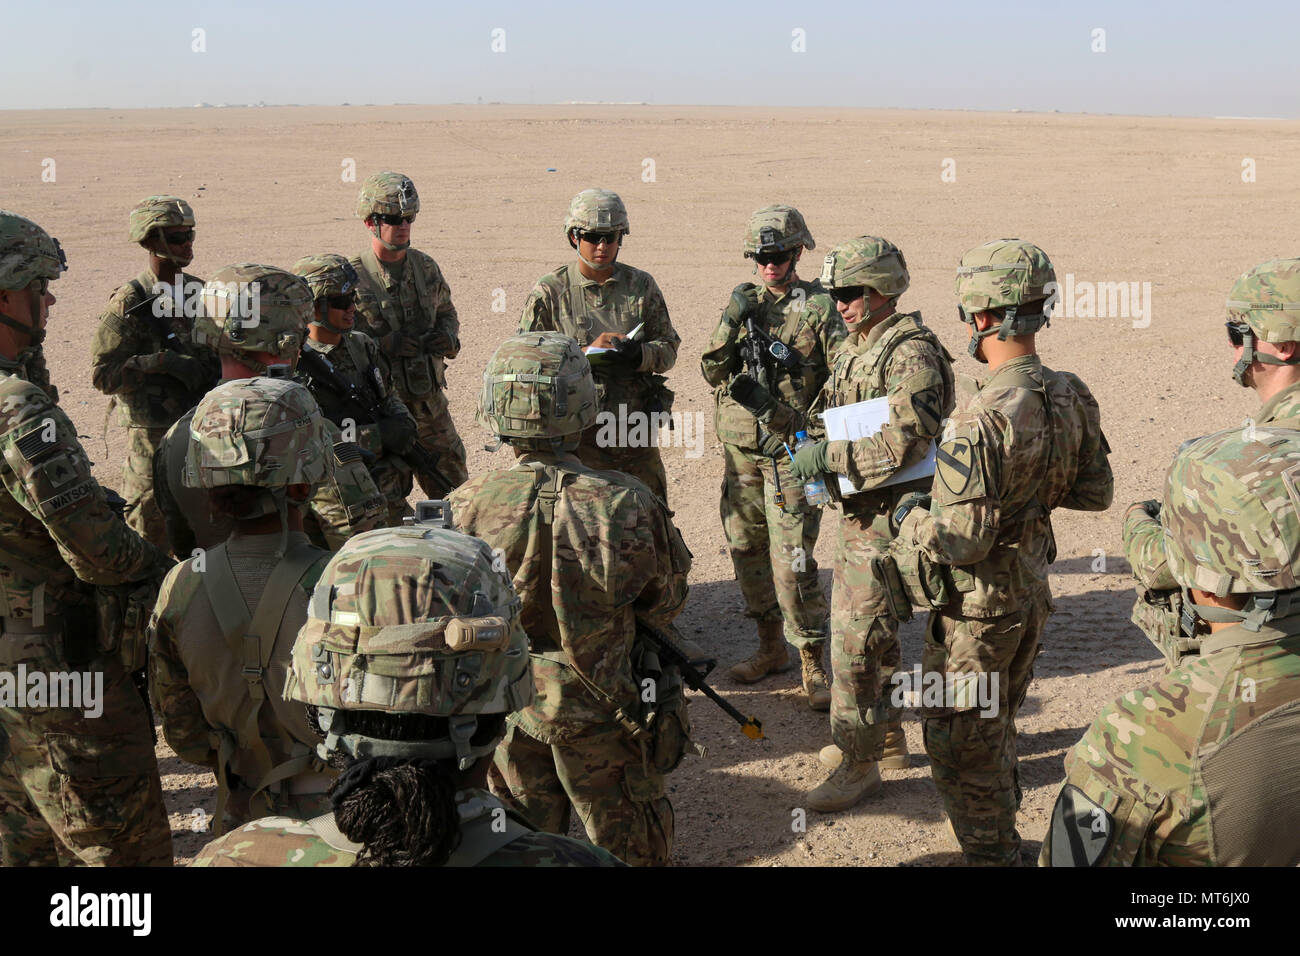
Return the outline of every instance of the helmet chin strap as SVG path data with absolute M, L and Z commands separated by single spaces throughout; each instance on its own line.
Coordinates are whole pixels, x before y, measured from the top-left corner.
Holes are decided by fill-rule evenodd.
M 1300 356 L 1288 360 L 1279 358 L 1267 353 L 1260 352 L 1255 349 L 1256 337 L 1252 331 L 1242 331 L 1243 352 L 1241 357 L 1233 367 L 1232 375 L 1235 382 L 1240 386 L 1249 387 L 1243 378 L 1246 372 L 1254 362 L 1273 365 L 1295 365 L 1300 364 Z
M 396 244 L 389 242 L 381 237 L 379 224 L 373 221 L 372 215 L 372 225 L 369 227 L 372 234 L 378 242 L 388 250 L 395 252 L 407 250 L 411 244 L 409 240 L 404 243 Z
M 337 327 L 328 321 L 329 307 L 327 300 L 322 299 L 314 308 L 314 314 L 316 318 L 308 324 L 326 329 L 340 335 L 344 335 L 351 331 L 351 327 L 347 328 L 341 328 Z

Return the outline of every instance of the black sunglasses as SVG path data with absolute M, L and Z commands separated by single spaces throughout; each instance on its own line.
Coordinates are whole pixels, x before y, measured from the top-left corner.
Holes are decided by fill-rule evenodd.
M 619 242 L 620 234 L 616 232 L 607 232 L 579 231 L 578 236 L 580 240 L 585 241 L 593 245 L 607 244 L 614 245 Z
M 855 286 L 851 287 L 834 288 L 827 290 L 832 298 L 838 303 L 847 304 L 851 303 L 863 297 L 865 292 L 865 286 Z
M 1230 344 L 1235 347 L 1241 347 L 1244 343 L 1243 335 L 1251 330 L 1247 323 L 1238 323 L 1230 321 L 1225 323 Z
M 354 301 L 351 295 L 344 294 L 340 295 L 332 295 L 327 297 L 326 301 L 329 308 L 344 311 L 351 309 L 354 305 Z
M 771 265 L 780 265 L 789 261 L 793 256 L 793 251 L 787 251 L 776 253 L 759 253 L 754 256 L 755 261 L 760 265 L 764 266 Z
M 378 222 L 385 225 L 394 226 L 404 222 L 409 223 L 413 223 L 416 218 L 416 214 L 403 215 L 377 214 L 375 217 Z
M 166 243 L 170 245 L 183 245 L 193 240 L 195 236 L 195 229 L 191 228 L 185 230 L 173 232 L 164 232 L 163 237 Z

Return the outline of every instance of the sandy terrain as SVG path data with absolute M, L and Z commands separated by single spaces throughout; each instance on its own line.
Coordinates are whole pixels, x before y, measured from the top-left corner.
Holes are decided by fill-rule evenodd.
M 1057 512 L 1056 604 L 1021 721 L 1022 835 L 1035 853 L 1062 775 L 1062 758 L 1104 702 L 1160 672 L 1155 651 L 1127 620 L 1132 597 L 1125 563 L 1116 555 L 1124 505 L 1157 494 L 1165 466 L 1180 439 L 1242 420 L 1257 404 L 1229 379 L 1231 360 L 1221 327 L 1225 295 L 1235 275 L 1265 258 L 1294 254 L 1300 127 L 1295 122 L 1163 119 L 1029 114 L 631 107 L 499 107 L 0 112 L 0 205 L 32 217 L 61 239 L 72 265 L 57 292 L 47 347 L 55 380 L 105 483 L 118 485 L 125 440 L 115 424 L 101 442 L 107 399 L 90 386 L 88 348 L 98 314 L 113 288 L 141 270 L 143 252 L 125 240 L 128 208 L 148 193 L 172 192 L 191 200 L 199 217 L 194 271 L 205 276 L 231 261 L 260 261 L 287 267 L 305 253 L 358 251 L 368 239 L 352 212 L 360 179 L 380 168 L 402 169 L 418 183 L 424 208 L 412 238 L 443 265 L 460 312 L 464 350 L 451 369 L 450 400 L 475 471 L 506 461 L 486 454 L 473 413 L 480 373 L 496 344 L 511 331 L 534 278 L 570 257 L 560 226 L 570 196 L 594 185 L 618 190 L 630 209 L 632 229 L 622 259 L 657 276 L 683 342 L 673 380 L 678 408 L 704 424 L 703 452 L 665 448 L 672 506 L 696 561 L 682 628 L 728 663 L 746 655 L 755 638 L 733 578 L 717 511 L 721 461 L 698 357 L 732 286 L 751 277 L 739 247 L 746 216 L 761 205 L 785 201 L 801 208 L 819 245 L 800 272 L 818 275 L 821 256 L 833 243 L 868 231 L 890 237 L 904 250 L 913 273 L 904 308 L 921 309 L 967 373 L 974 373 L 952 294 L 954 268 L 964 249 L 989 239 L 1015 235 L 1036 241 L 1075 282 L 1150 282 L 1153 308 L 1145 329 L 1129 318 L 1061 318 L 1040 339 L 1047 364 L 1079 373 L 1099 397 L 1116 475 L 1116 506 L 1103 515 Z M 717 681 L 734 704 L 763 718 L 771 740 L 751 743 L 707 701 L 697 700 L 691 715 L 710 756 L 687 761 L 671 779 L 679 864 L 949 864 L 940 803 L 922 753 L 910 771 L 890 773 L 882 796 L 831 818 L 809 813 L 806 834 L 792 828 L 792 808 L 825 776 L 814 754 L 829 739 L 826 717 L 805 709 L 793 671 L 751 688 Z M 211 778 L 159 746 L 178 859 L 190 858 L 205 838 L 189 830 L 197 808 L 213 809 Z M 818 553 L 828 591 L 835 513 L 828 513 Z M 919 661 L 920 629 L 916 620 L 904 628 L 904 664 Z M 907 722 L 909 744 L 921 753 L 920 724 Z M 1246 157 L 1255 160 L 1257 182 L 1241 181 Z M 55 183 L 40 179 L 46 158 L 55 160 Z M 940 180 L 947 159 L 955 160 L 955 182 Z M 355 161 L 356 182 L 340 178 L 348 160 Z M 493 311 L 494 290 L 504 290 L 505 311 Z M 654 182 L 642 181 L 646 159 L 653 160 Z

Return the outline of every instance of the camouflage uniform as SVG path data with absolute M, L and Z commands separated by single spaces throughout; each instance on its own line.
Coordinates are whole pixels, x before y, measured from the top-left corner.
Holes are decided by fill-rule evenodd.
M 20 378 L 18 362 L 0 357 L 0 478 L 5 490 L 0 496 L 0 860 L 6 865 L 171 865 L 171 843 L 146 708 L 128 672 L 140 666 L 137 643 L 126 639 L 115 621 L 97 621 L 97 605 L 105 608 L 106 588 L 131 590 L 131 582 L 156 582 L 170 562 L 116 517 L 95 479 L 72 422 L 40 389 Z M 35 324 L 46 281 L 56 279 L 64 266 L 57 242 L 31 221 L 0 210 L 0 289 L 31 289 Z M 13 694 L 23 672 L 50 675 L 74 671 L 102 678 L 101 714 L 88 718 L 89 706 L 56 707 L 30 699 L 25 707 Z M 11 317 L 0 315 L 0 323 L 23 327 Z
M 279 532 L 251 535 L 235 531 L 226 542 L 204 553 L 202 562 L 184 561 L 174 567 L 163 585 L 150 624 L 151 693 L 168 743 L 182 759 L 214 769 L 218 783 L 217 833 L 224 831 L 227 810 L 236 823 L 269 813 L 290 812 L 311 816 L 328 809 L 325 792 L 334 777 L 315 756 L 315 737 L 302 707 L 280 698 L 294 637 L 307 617 L 307 602 L 330 553 L 312 546 L 304 533 L 286 531 L 284 539 Z M 278 506 L 288 484 L 317 484 L 326 478 L 333 464 L 320 410 L 304 387 L 282 380 L 255 378 L 228 382 L 208 393 L 195 412 L 189 470 L 207 490 L 232 484 L 264 489 L 263 506 Z
M 316 833 L 307 821 L 280 817 L 269 817 L 252 822 L 205 846 L 190 865 L 197 867 L 260 867 L 281 866 L 348 867 L 355 865 L 357 853 L 345 845 L 334 846 Z M 474 865 L 481 867 L 615 867 L 624 865 L 605 849 L 555 834 L 530 830 L 522 833 Z M 486 791 L 474 789 L 456 793 L 457 808 L 462 827 L 490 831 L 495 811 L 507 811 L 503 803 Z M 447 866 L 458 866 L 454 856 Z
M 340 338 L 333 344 L 308 337 L 302 349 L 324 356 L 331 370 L 319 376 L 307 367 L 311 360 L 301 360 L 295 377 L 314 393 L 326 418 L 345 431 L 369 457 L 366 466 L 387 503 L 387 525 L 396 526 L 412 512 L 407 500 L 413 484 L 412 469 L 400 455 L 416 441 L 416 424 L 394 390 L 390 362 L 372 338 L 351 328 L 335 328 L 328 323 L 328 297 L 346 295 L 358 282 L 357 274 L 346 258 L 334 255 L 307 256 L 294 266 L 294 272 L 309 280 L 316 303 L 312 326 L 324 327 Z
M 303 279 L 273 267 L 244 263 L 222 268 L 205 287 L 204 310 L 195 324 L 195 340 L 262 373 L 267 368 L 250 353 L 271 352 L 287 365 L 295 363 L 312 313 L 310 288 Z M 334 550 L 353 535 L 382 525 L 386 515 L 385 501 L 366 469 L 360 450 L 354 442 L 346 442 L 334 423 L 326 423 L 334 453 L 333 475 L 316 487 L 304 520 L 313 543 Z M 196 549 L 214 548 L 229 537 L 234 525 L 230 519 L 213 515 L 207 491 L 184 480 L 193 409 L 169 429 L 154 459 L 154 488 L 174 555 L 188 559 Z M 257 326 L 248 326 L 221 291 L 225 283 L 258 284 L 260 317 Z
M 95 388 L 111 397 L 121 425 L 127 429 L 128 443 L 121 490 L 126 502 L 127 523 L 157 547 L 167 548 L 165 527 L 153 493 L 152 459 L 167 429 L 219 379 L 220 363 L 214 352 L 191 342 L 192 319 L 184 314 L 187 304 L 192 314 L 193 300 L 204 280 L 182 271 L 178 275 L 182 299 L 174 299 L 175 283 L 166 284 L 167 291 L 156 297 L 154 290 L 162 281 L 148 268 L 135 279 L 116 289 L 99 321 L 92 345 L 92 381 Z M 176 197 L 156 196 L 147 198 L 131 212 L 130 240 L 140 242 L 155 230 L 195 224 L 190 205 Z
M 674 394 L 666 388 L 664 374 L 675 365 L 680 338 L 673 328 L 662 293 L 650 274 L 615 261 L 612 274 L 602 282 L 582 276 L 577 263 L 560 266 L 538 280 L 522 311 L 518 332 L 554 331 L 575 339 L 584 350 L 603 332 L 626 336 L 640 324 L 640 359 L 634 368 L 608 355 L 593 362 L 599 405 L 596 425 L 583 433 L 576 455 L 590 469 L 623 471 L 647 485 L 662 501 L 667 501 L 666 478 L 658 446 L 658 422 L 668 422 Z M 576 247 L 575 231 L 606 229 L 626 236 L 629 232 L 626 210 L 617 195 L 604 190 L 586 190 L 573 199 L 565 223 L 565 233 Z M 619 421 L 628 421 L 624 433 L 631 435 L 638 417 L 646 416 L 648 446 L 631 439 L 624 448 L 618 443 Z
M 907 767 L 908 759 L 898 711 L 889 707 L 883 690 L 902 660 L 897 625 L 911 614 L 904 602 L 892 601 L 880 565 L 887 560 L 894 532 L 889 520 L 905 496 L 929 491 L 931 478 L 885 485 L 897 472 L 924 459 L 956 403 L 951 357 L 918 314 L 892 311 L 911 280 L 902 253 L 890 241 L 876 237 L 861 237 L 837 246 L 826 258 L 821 282 L 829 289 L 862 290 L 864 313 L 835 357 L 831 373 L 812 411 L 815 416 L 827 408 L 887 397 L 890 419 L 878 433 L 852 441 L 832 441 L 826 451 L 830 483 L 843 474 L 861 493 L 843 497 L 832 594 L 831 651 L 833 674 L 830 722 L 833 744 L 848 758 L 832 785 L 811 795 L 813 809 L 840 809 L 837 788 L 854 798 L 879 778 L 878 770 L 866 771 L 855 784 L 842 779 L 855 765 L 881 762 L 888 734 L 892 768 Z M 888 299 L 877 315 L 865 312 L 869 289 Z
M 1181 624 L 1181 596 L 1168 567 L 1160 524 L 1160 501 L 1152 500 L 1132 504 L 1126 513 L 1123 528 L 1123 547 L 1138 587 L 1132 619 L 1165 656 L 1167 669 L 1177 667 L 1185 655 L 1197 653 L 1201 644 L 1198 636 L 1184 633 Z M 1240 276 L 1228 296 L 1229 325 L 1250 347 L 1232 371 L 1239 385 L 1254 387 L 1245 377 L 1252 361 L 1281 364 L 1275 357 L 1254 351 L 1255 337 L 1274 343 L 1300 341 L 1300 323 L 1294 316 L 1300 309 L 1300 258 L 1265 262 Z M 1246 431 L 1263 426 L 1300 427 L 1300 383 L 1278 390 L 1243 427 Z
M 286 697 L 318 707 L 320 726 L 328 732 L 321 750 L 351 759 L 332 796 L 336 810 L 307 821 L 276 817 L 259 820 L 208 845 L 195 859 L 198 866 L 349 866 L 370 864 L 370 848 L 351 841 L 342 831 L 348 795 L 387 763 L 418 760 L 455 786 L 454 805 L 459 832 L 444 866 L 540 865 L 545 866 L 619 865 L 607 852 L 558 835 L 538 833 L 468 779 L 478 776 L 501 736 L 484 732 L 488 726 L 500 727 L 500 716 L 533 701 L 533 683 L 519 603 L 508 578 L 485 543 L 447 528 L 431 518 L 413 525 L 354 537 L 330 562 L 313 596 L 309 619 L 295 644 Z M 446 731 L 435 739 L 413 734 L 399 740 L 373 737 L 373 713 L 444 718 Z M 422 806 L 401 809 L 435 817 L 442 808 L 421 794 Z M 373 788 L 366 800 L 413 799 Z M 403 858 L 417 863 L 420 846 L 402 847 Z M 450 767 L 458 767 L 463 776 L 450 776 Z
M 459 322 L 447 282 L 433 257 L 411 248 L 399 262 L 381 262 L 371 247 L 349 260 L 361 279 L 354 294 L 360 327 L 377 341 L 391 361 L 391 372 L 397 395 L 417 424 L 417 440 L 429 451 L 439 455 L 438 469 L 444 477 L 418 471 L 415 476 L 427 497 L 440 498 L 467 477 L 465 448 L 452 421 L 446 396 L 446 364 L 460 353 Z M 419 210 L 418 194 L 408 177 L 387 171 L 371 176 L 362 187 L 356 214 L 363 219 L 376 214 L 405 214 L 413 217 Z M 380 226 L 373 225 L 370 229 L 377 239 Z
M 813 555 L 821 520 L 821 508 L 808 503 L 790 468 L 789 448 L 795 446 L 795 432 L 808 429 L 808 410 L 828 376 L 832 355 L 848 332 L 821 284 L 797 279 L 792 262 L 787 273 L 788 288 L 782 295 L 748 282 L 736 287 L 701 359 L 701 372 L 715 392 L 715 432 L 723 445 L 724 463 L 720 513 L 734 568 L 746 605 L 746 615 L 758 622 L 761 643 L 756 657 L 732 668 L 729 675 L 746 683 L 789 667 L 785 641 L 799 649 L 805 662 L 805 690 L 814 709 L 825 710 L 830 704 L 822 662 L 828 611 Z M 801 217 L 792 207 L 776 206 L 760 210 L 751 216 L 745 242 L 745 256 L 771 252 L 795 253 L 816 246 Z M 747 322 L 752 318 L 755 328 L 789 348 L 788 366 L 774 360 L 766 347 L 761 368 L 742 358 L 751 343 Z M 757 390 L 757 397 L 742 394 L 745 405 L 731 393 L 741 385 Z
M 689 725 L 676 667 L 660 667 L 635 634 L 637 617 L 668 631 L 686 599 L 690 555 L 662 503 L 639 481 L 619 472 L 594 472 L 571 454 L 580 430 L 594 418 L 596 398 L 588 363 L 574 341 L 554 333 L 529 333 L 506 340 L 488 365 L 478 419 L 524 453 L 514 467 L 474 477 L 449 498 L 458 525 L 498 550 L 523 601 L 522 622 L 531 642 L 537 701 L 510 718 L 511 727 L 496 756 L 491 789 L 541 829 L 566 833 L 571 807 L 577 811 L 590 839 L 632 865 L 665 865 L 671 857 L 674 818 L 664 779 L 686 753 Z M 655 700 L 645 707 L 640 691 L 646 678 L 654 681 Z
M 1196 618 L 1201 650 L 1152 685 L 1130 692 L 1107 706 L 1066 759 L 1067 776 L 1042 845 L 1040 864 L 1062 866 L 1186 865 L 1297 866 L 1300 862 L 1300 622 L 1300 523 L 1293 476 L 1300 463 L 1300 431 L 1274 424 L 1248 434 L 1238 427 L 1193 441 L 1180 452 L 1168 472 L 1161 518 L 1170 571 Z M 1242 610 L 1193 603 L 1190 588 L 1242 602 Z
M 1079 377 L 1045 368 L 1035 353 L 1006 360 L 974 394 L 959 396 L 959 407 L 942 432 L 930 507 L 911 507 L 903 519 L 894 547 L 902 566 L 942 566 L 945 593 L 926 594 L 932 611 L 922 663 L 924 673 L 971 675 L 957 678 L 949 707 L 923 709 L 925 743 L 935 782 L 968 861 L 1002 866 L 1019 862 L 1019 838 L 1014 825 L 1020 797 L 1016 766 L 1014 717 L 1026 694 L 1046 617 L 1052 610 L 1046 567 L 1056 558 L 1050 514 L 1057 507 L 1101 512 L 1112 502 L 1113 482 L 1096 402 Z M 1016 336 L 1032 333 L 1047 321 L 1042 309 L 1055 275 L 1046 256 L 1036 245 L 1004 239 L 969 250 L 958 269 L 957 290 L 965 322 L 981 311 L 1006 308 L 1000 327 L 972 334 L 973 350 L 986 335 Z M 998 681 L 996 714 L 984 718 L 972 697 L 975 675 L 994 675 Z

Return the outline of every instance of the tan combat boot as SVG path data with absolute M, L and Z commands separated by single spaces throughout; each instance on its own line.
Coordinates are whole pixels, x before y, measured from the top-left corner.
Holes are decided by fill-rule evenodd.
M 823 645 L 819 644 L 812 647 L 800 648 L 800 654 L 802 669 L 802 685 L 807 698 L 808 705 L 812 710 L 825 712 L 829 710 L 831 699 L 829 681 L 822 665 Z
M 758 628 L 760 642 L 758 650 L 754 656 L 730 668 L 727 673 L 731 678 L 742 683 L 754 683 L 770 673 L 779 673 L 789 669 L 790 663 L 787 644 L 784 638 L 782 621 L 759 621 Z
M 883 755 L 878 765 L 883 769 L 906 769 L 910 767 L 910 757 L 905 734 L 900 723 L 886 724 Z
M 842 762 L 826 781 L 809 793 L 806 800 L 807 806 L 814 811 L 827 813 L 845 810 L 857 804 L 862 798 L 879 792 L 883 784 L 876 761 L 862 762 Z

